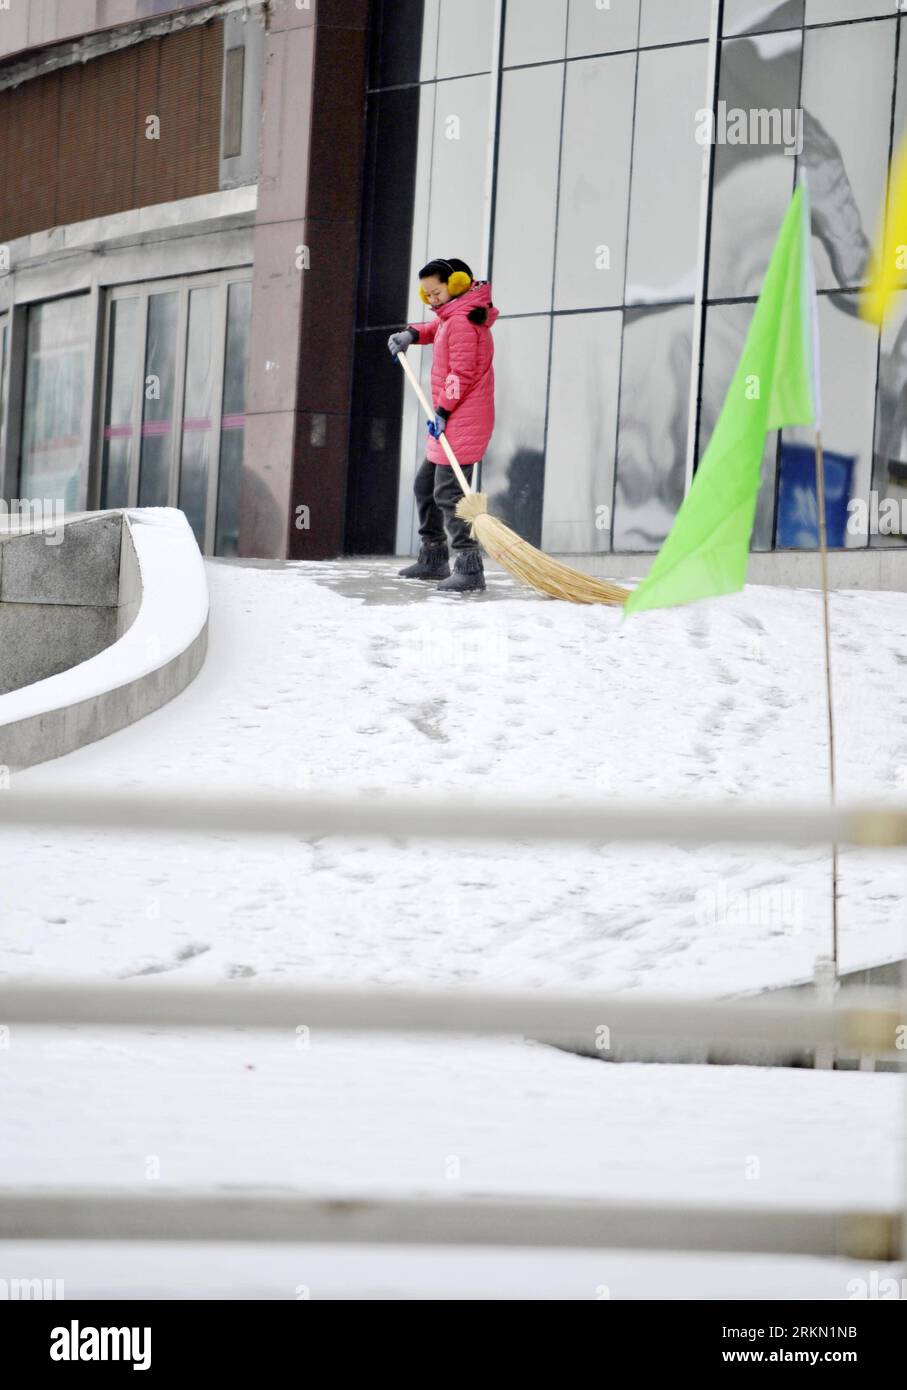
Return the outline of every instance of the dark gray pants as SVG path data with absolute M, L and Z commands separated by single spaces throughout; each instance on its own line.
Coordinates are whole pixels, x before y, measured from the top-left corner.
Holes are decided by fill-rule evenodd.
M 416 474 L 414 487 L 419 519 L 419 534 L 425 544 L 441 544 L 448 538 L 451 551 L 460 552 L 478 549 L 477 542 L 469 536 L 469 523 L 456 516 L 455 508 L 463 493 L 451 466 L 436 464 L 425 458 Z M 472 485 L 475 463 L 461 467 L 468 483 Z

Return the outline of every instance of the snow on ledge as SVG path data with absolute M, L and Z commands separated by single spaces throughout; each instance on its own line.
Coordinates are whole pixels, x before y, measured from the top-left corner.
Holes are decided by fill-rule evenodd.
M 204 562 L 189 524 L 182 512 L 173 508 L 149 508 L 124 511 L 125 545 L 131 536 L 141 576 L 141 591 L 136 618 L 123 635 L 97 655 L 65 671 L 0 696 L 0 727 L 91 700 L 136 682 L 181 656 L 197 639 L 207 623 L 209 604 Z

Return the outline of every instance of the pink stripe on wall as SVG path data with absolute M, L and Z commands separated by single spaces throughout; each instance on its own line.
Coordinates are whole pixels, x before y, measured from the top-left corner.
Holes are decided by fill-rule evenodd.
M 143 436 L 160 436 L 170 433 L 171 421 L 143 421 L 141 432 Z M 213 422 L 210 418 L 198 417 L 186 417 L 181 424 L 185 432 L 202 432 L 210 430 Z M 223 430 L 234 430 L 243 429 L 245 424 L 245 413 L 240 413 L 222 415 L 221 420 Z M 104 432 L 104 439 L 129 438 L 132 434 L 132 427 L 128 425 L 106 426 Z

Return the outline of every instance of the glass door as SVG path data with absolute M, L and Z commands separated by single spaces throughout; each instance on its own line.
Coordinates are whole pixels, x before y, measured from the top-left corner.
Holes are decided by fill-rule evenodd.
M 251 317 L 252 282 L 247 280 L 231 282 L 228 287 L 226 340 L 219 462 L 215 500 L 215 554 L 225 556 L 238 555 L 240 478 L 243 457 L 249 334 Z
M 6 404 L 8 392 L 7 383 L 7 376 L 9 353 L 9 314 L 2 314 L 0 318 L 0 486 L 2 486 L 2 476 L 6 454 L 7 420 Z
M 175 423 L 179 418 L 177 395 L 179 377 L 178 362 L 184 355 L 180 295 L 178 291 L 163 291 L 147 295 L 145 319 L 146 331 L 143 376 L 141 435 L 138 453 L 138 505 L 142 507 L 161 507 L 169 505 L 172 497 L 171 476 L 177 466 Z
M 136 297 L 116 299 L 109 308 L 107 367 L 105 383 L 105 417 L 101 458 L 100 505 L 112 508 L 129 505 L 130 482 L 134 468 L 137 441 L 133 429 L 133 420 L 141 402 L 141 374 L 137 368 L 140 361 L 139 322 L 140 300 Z
M 209 495 L 216 468 L 218 431 L 214 427 L 221 414 L 224 343 L 222 286 L 209 286 L 192 290 L 189 295 L 186 363 L 185 368 L 179 479 L 179 507 L 184 511 L 196 536 L 210 535 L 209 518 Z
M 68 512 L 78 511 L 84 426 L 89 399 L 91 376 L 88 363 L 90 332 L 89 294 L 85 294 L 31 305 L 28 311 L 25 375 L 25 390 L 19 484 L 20 497 L 59 500 Z
M 110 292 L 105 331 L 105 391 L 99 477 L 99 506 L 175 506 L 183 510 L 204 553 L 236 554 L 238 546 L 238 505 L 245 417 L 245 393 L 251 289 L 251 272 L 224 272 L 182 280 L 125 286 Z

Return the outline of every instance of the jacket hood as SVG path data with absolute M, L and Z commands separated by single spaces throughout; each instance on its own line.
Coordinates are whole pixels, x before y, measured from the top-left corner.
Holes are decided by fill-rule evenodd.
M 471 323 L 490 328 L 499 316 L 499 310 L 492 304 L 492 287 L 489 281 L 475 281 L 470 289 L 463 294 L 446 302 L 437 309 L 433 310 L 439 318 L 446 319 L 460 313 L 465 314 Z

